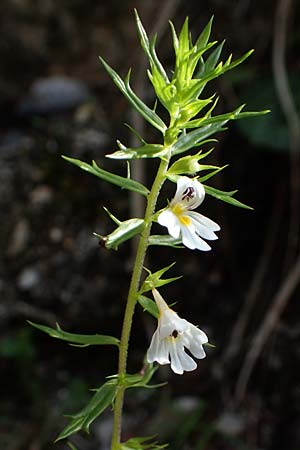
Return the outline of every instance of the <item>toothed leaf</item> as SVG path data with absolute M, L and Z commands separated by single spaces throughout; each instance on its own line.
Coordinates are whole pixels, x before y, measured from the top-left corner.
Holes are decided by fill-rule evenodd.
M 124 159 L 128 160 L 133 159 L 150 158 L 163 157 L 168 151 L 168 149 L 165 149 L 163 145 L 155 144 L 146 144 L 142 146 L 137 148 L 130 148 L 125 146 L 124 145 L 122 149 L 111 154 L 105 156 L 112 159 Z
M 85 335 L 66 332 L 61 329 L 58 324 L 56 329 L 46 326 L 38 324 L 28 321 L 30 325 L 46 333 L 50 336 L 54 338 L 63 340 L 68 342 L 72 344 L 77 344 L 86 346 L 93 345 L 114 345 L 118 346 L 120 341 L 116 338 L 111 336 L 94 334 L 96 335 Z
M 108 65 L 103 58 L 99 57 L 104 67 L 116 85 L 127 99 L 138 112 L 152 125 L 164 134 L 167 128 L 161 118 L 140 99 L 132 90 L 129 83 L 130 75 L 130 71 L 128 74 L 124 82 L 117 72 Z
M 219 123 L 208 125 L 190 132 L 186 134 L 182 134 L 177 141 L 173 146 L 172 150 L 172 154 L 175 155 L 185 152 L 198 145 L 208 137 L 224 129 L 223 127 L 227 121 L 224 121 Z
M 232 197 L 237 191 L 227 192 L 222 191 L 205 185 L 203 185 L 206 193 L 220 200 L 230 204 L 234 206 L 240 207 L 246 209 L 253 210 L 253 208 L 243 203 Z
M 114 174 L 103 169 L 98 166 L 94 160 L 92 166 L 89 164 L 81 161 L 77 159 L 70 158 L 65 156 L 61 156 L 66 160 L 86 171 L 105 181 L 109 182 L 118 186 L 125 189 L 142 194 L 142 195 L 146 196 L 149 194 L 149 190 L 145 186 L 138 182 L 129 178 L 127 178 Z

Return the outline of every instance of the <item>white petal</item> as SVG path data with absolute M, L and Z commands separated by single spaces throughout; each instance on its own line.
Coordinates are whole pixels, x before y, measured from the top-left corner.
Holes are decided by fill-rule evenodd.
M 191 325 L 187 320 L 181 318 L 175 313 L 177 317 L 176 320 L 176 330 L 181 333 L 183 333 L 189 330 Z
M 198 249 L 203 251 L 207 251 L 211 250 L 211 247 L 195 233 L 195 231 L 193 227 L 188 227 L 182 226 L 181 229 L 182 237 L 182 241 L 185 246 L 190 249 Z
M 190 324 L 189 333 L 194 340 L 196 341 L 198 340 L 203 344 L 208 342 L 208 338 L 206 334 L 199 328 L 194 325 Z
M 190 356 L 185 353 L 183 345 L 179 345 L 178 343 L 177 348 L 177 353 L 181 363 L 182 367 L 184 371 L 191 371 L 196 369 L 197 368 L 197 364 L 196 363 Z M 180 337 L 179 336 L 176 340 L 180 342 Z
M 188 214 L 193 218 L 199 223 L 208 229 L 213 232 L 216 231 L 220 231 L 220 226 L 216 223 L 215 222 L 199 213 L 195 212 L 189 212 Z
M 160 346 L 159 346 L 157 355 L 156 360 L 160 365 L 169 364 L 170 362 L 169 355 L 169 351 L 166 340 L 164 339 L 160 341 Z
M 203 344 L 209 341 L 206 335 L 203 331 L 191 324 L 189 329 L 182 337 L 183 343 L 184 345 L 196 358 L 201 359 L 205 358 L 206 355 L 202 345 Z
M 171 336 L 174 331 L 181 332 L 189 329 L 191 325 L 189 322 L 181 318 L 169 307 L 160 294 L 156 289 L 152 289 L 152 293 L 160 313 L 158 329 L 160 340 L 168 336 Z
M 154 363 L 152 362 L 156 361 L 160 364 L 166 364 L 170 363 L 168 353 L 168 351 L 165 340 L 160 340 L 158 331 L 157 329 L 153 335 L 150 346 L 147 352 L 147 361 L 150 363 Z
M 218 237 L 211 229 L 204 225 L 200 219 L 201 217 L 201 215 L 196 212 L 191 211 L 187 211 L 189 212 L 186 212 L 186 216 L 187 216 L 192 220 L 192 224 L 194 228 L 196 233 L 201 237 L 205 239 L 211 240 L 215 240 L 219 238 Z
M 184 176 L 182 176 L 178 178 L 177 183 L 177 187 L 175 195 L 172 201 L 172 203 L 176 204 L 177 203 L 182 203 L 182 195 L 187 188 L 190 187 L 191 183 L 192 180 L 188 177 Z
M 168 228 L 168 231 L 171 236 L 176 239 L 179 237 L 180 233 L 180 226 L 177 218 L 175 214 L 169 208 L 159 214 L 158 219 L 157 219 L 159 224 Z
M 203 201 L 205 196 L 205 191 L 203 186 L 198 180 L 183 176 L 178 178 L 177 184 L 177 188 L 175 196 L 171 203 L 173 205 L 178 203 L 182 205 L 187 209 L 194 209 L 200 205 Z
M 150 363 L 154 363 L 152 362 L 156 361 L 156 357 L 158 352 L 159 344 L 159 335 L 158 330 L 156 330 L 153 335 L 152 338 L 150 345 L 148 349 L 146 357 L 147 357 L 147 361 Z
M 203 186 L 197 179 L 191 181 L 193 181 L 193 186 L 197 193 L 193 203 L 190 203 L 189 209 L 194 209 L 198 207 L 203 201 L 205 197 L 205 190 Z
M 197 358 L 200 359 L 204 359 L 206 356 L 206 354 L 204 350 L 202 344 L 198 345 L 194 342 L 190 345 L 189 349 L 192 354 Z
M 190 325 L 186 320 L 180 318 L 173 310 L 169 309 L 165 311 L 164 311 L 159 320 L 159 330 L 160 338 L 164 338 L 172 335 L 174 331 L 180 332 L 184 332 L 184 331 L 189 329 Z
M 173 337 L 169 347 L 171 363 L 171 369 L 177 374 L 183 374 L 183 370 L 182 365 L 180 359 L 178 355 L 178 351 L 176 341 L 175 337 L 174 339 Z

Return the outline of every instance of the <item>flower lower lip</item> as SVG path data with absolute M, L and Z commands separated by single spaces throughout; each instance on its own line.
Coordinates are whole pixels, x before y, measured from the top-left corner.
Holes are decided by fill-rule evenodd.
M 201 204 L 205 195 L 205 191 L 203 186 L 198 180 L 182 176 L 178 178 L 177 185 L 177 190 L 174 197 L 167 208 L 158 215 L 158 223 L 163 226 L 167 227 L 170 235 L 175 239 L 181 238 L 183 245 L 192 250 L 196 249 L 203 251 L 208 251 L 212 248 L 206 243 L 205 239 L 210 240 L 214 240 L 218 238 L 214 232 L 219 231 L 220 227 L 214 222 L 208 218 L 193 210 Z

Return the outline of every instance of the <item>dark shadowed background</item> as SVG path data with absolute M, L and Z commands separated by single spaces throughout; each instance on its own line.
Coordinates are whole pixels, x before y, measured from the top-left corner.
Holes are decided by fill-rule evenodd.
M 268 117 L 232 123 L 228 131 L 218 135 L 219 141 L 209 162 L 219 165 L 230 163 L 229 167 L 212 181 L 212 185 L 224 190 L 240 189 L 236 198 L 254 207 L 254 211 L 242 210 L 207 197 L 200 211 L 221 225 L 220 239 L 214 242 L 211 253 L 160 248 L 150 249 L 147 265 L 154 270 L 177 260 L 171 276 L 183 275 L 183 279 L 162 289 L 162 293 L 169 302 L 177 302 L 176 309 L 180 314 L 205 330 L 217 348 L 208 350 L 208 357 L 200 362 L 197 371 L 181 376 L 173 375 L 167 365 L 155 374 L 157 382 L 168 380 L 168 385 L 156 391 L 129 391 L 126 397 L 124 439 L 137 435 L 158 435 L 160 442 L 169 441 L 171 450 L 296 450 L 300 449 L 299 288 L 300 271 L 299 248 L 300 198 L 299 153 L 300 63 L 299 2 L 290 0 L 244 0 L 170 1 L 16 0 L 0 0 L 0 119 L 0 233 L 1 254 L 0 353 L 1 358 L 0 447 L 6 450 L 31 450 L 66 449 L 66 443 L 52 443 L 66 422 L 62 414 L 77 412 L 90 396 L 89 389 L 99 386 L 107 376 L 117 372 L 117 351 L 109 348 L 78 349 L 50 338 L 27 325 L 26 319 L 52 326 L 58 321 L 65 331 L 119 335 L 132 262 L 132 248 L 127 242 L 116 252 L 101 248 L 92 233 L 107 234 L 114 228 L 101 206 L 106 206 L 122 220 L 137 214 L 141 206 L 136 198 L 83 172 L 61 159 L 62 154 L 88 161 L 94 159 L 101 165 L 120 174 L 126 170 L 122 163 L 105 160 L 104 155 L 116 149 L 116 139 L 135 145 L 124 122 L 133 123 L 150 142 L 158 142 L 159 136 L 136 116 L 108 77 L 98 59 L 99 54 L 123 75 L 133 66 L 132 85 L 148 104 L 153 104 L 153 93 L 145 73 L 147 66 L 136 34 L 133 11 L 136 6 L 149 33 L 159 32 L 158 54 L 169 71 L 174 61 L 168 21 L 171 17 L 178 30 L 188 14 L 194 40 L 214 13 L 213 39 L 226 40 L 224 58 L 232 52 L 237 57 L 254 47 L 256 52 L 242 66 L 211 83 L 205 94 L 216 91 L 220 97 L 217 113 L 229 111 L 246 102 L 248 109 L 273 109 Z M 137 307 L 130 350 L 129 367 L 130 372 L 139 371 L 156 323 Z M 108 449 L 112 417 L 109 411 L 93 424 L 91 435 L 74 436 L 73 441 L 80 450 Z M 135 176 L 150 185 L 157 163 L 151 160 L 146 167 L 135 167 Z M 166 184 L 160 206 L 174 194 L 174 185 Z

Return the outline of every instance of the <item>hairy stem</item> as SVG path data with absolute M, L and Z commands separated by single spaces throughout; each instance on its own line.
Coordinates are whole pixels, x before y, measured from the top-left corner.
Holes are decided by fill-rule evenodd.
M 159 192 L 165 179 L 165 175 L 168 167 L 170 156 L 161 161 L 156 177 L 153 183 L 152 188 L 148 197 L 147 205 L 144 218 L 146 225 L 141 235 L 137 249 L 128 295 L 123 324 L 119 350 L 119 366 L 118 370 L 119 384 L 115 400 L 114 409 L 114 420 L 111 446 L 111 450 L 117 450 L 118 446 L 120 442 L 122 413 L 125 387 L 123 381 L 126 374 L 128 348 L 134 311 L 137 300 L 137 294 L 140 282 L 141 274 L 146 254 L 151 228 L 151 218 L 154 212 Z

